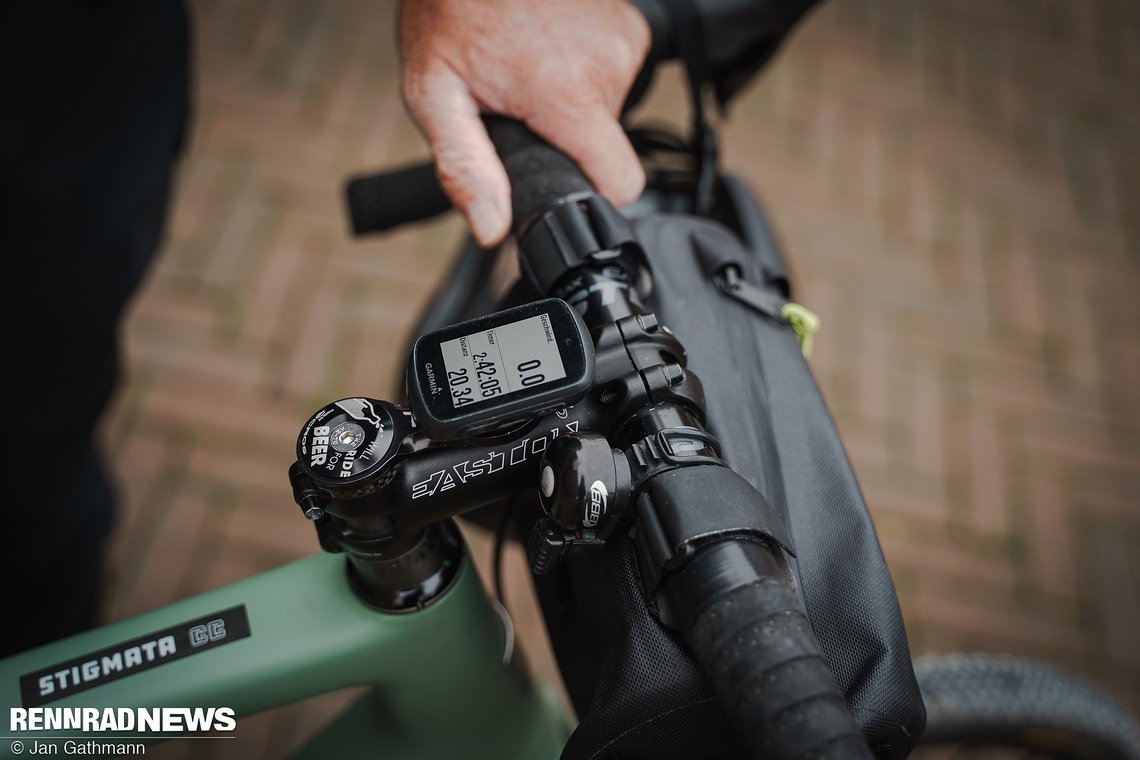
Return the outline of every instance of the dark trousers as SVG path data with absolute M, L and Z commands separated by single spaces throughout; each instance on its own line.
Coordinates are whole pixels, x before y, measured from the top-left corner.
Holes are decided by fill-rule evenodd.
M 120 378 L 119 337 L 122 316 L 161 240 L 173 173 L 187 123 L 189 51 L 187 13 L 179 0 L 41 0 L 7 4 L 0 14 L 0 178 L 4 190 L 0 214 L 0 252 L 8 272 L 5 285 L 4 373 L 14 387 L 8 398 L 0 554 L 6 624 L 0 628 L 0 656 L 88 628 L 97 621 L 103 550 L 114 522 L 115 494 L 93 434 Z

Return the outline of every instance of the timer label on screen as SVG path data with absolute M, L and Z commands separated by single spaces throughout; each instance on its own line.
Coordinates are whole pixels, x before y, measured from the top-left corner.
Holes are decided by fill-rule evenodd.
M 548 314 L 543 314 L 487 330 L 475 333 L 442 343 L 440 347 L 445 366 L 453 406 L 457 408 L 489 400 L 516 391 L 564 378 L 566 374 Z

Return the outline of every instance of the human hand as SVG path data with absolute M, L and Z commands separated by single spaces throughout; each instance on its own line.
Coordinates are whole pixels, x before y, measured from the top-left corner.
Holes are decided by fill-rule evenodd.
M 488 248 L 505 238 L 511 223 L 510 188 L 506 174 L 481 120 L 481 112 L 517 118 L 577 162 L 599 192 L 619 207 L 637 199 L 645 182 L 642 167 L 617 118 L 650 46 L 650 30 L 642 14 L 626 0 L 403 0 L 398 14 L 404 101 L 431 146 L 443 190 L 465 217 L 478 243 Z

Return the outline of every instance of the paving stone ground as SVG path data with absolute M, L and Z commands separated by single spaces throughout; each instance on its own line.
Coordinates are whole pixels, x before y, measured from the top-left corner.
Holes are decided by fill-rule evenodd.
M 889 562 L 915 653 L 985 650 L 1039 658 L 1095 680 L 1136 711 L 1140 705 L 1140 306 L 1140 7 L 1131 2 L 832 0 L 808 18 L 769 70 L 736 102 L 725 129 L 724 160 L 752 185 L 771 214 L 803 301 L 824 319 L 812 362 L 865 491 Z M 314 553 L 315 536 L 291 502 L 286 474 L 298 425 L 321 403 L 353 393 L 391 398 L 407 335 L 454 251 L 462 229 L 454 217 L 378 239 L 350 240 L 340 195 L 345 177 L 427 155 L 398 98 L 392 3 L 343 0 L 199 0 L 196 4 L 197 116 L 165 247 L 125 326 L 128 373 L 104 431 L 122 487 L 123 511 L 113 547 L 105 617 L 113 621 Z M 344 705 L 343 694 L 242 720 L 239 741 L 170 745 L 157 750 L 169 757 L 278 757 Z M 517 553 L 509 588 L 529 657 L 540 673 L 554 673 Z M 684 94 L 665 77 L 648 110 L 681 118 Z M 480 558 L 489 550 L 484 536 L 470 531 Z

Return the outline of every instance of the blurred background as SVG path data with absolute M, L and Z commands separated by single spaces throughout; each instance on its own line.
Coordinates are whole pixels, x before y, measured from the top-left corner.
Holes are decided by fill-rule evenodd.
M 823 317 L 811 362 L 862 484 L 895 580 L 914 653 L 980 651 L 1036 657 L 1094 680 L 1140 712 L 1140 214 L 1140 7 L 1132 2 L 828 0 L 800 26 L 771 65 L 736 102 L 723 129 L 723 164 L 746 179 L 770 212 L 802 302 Z M 125 500 L 112 555 L 105 618 L 113 621 L 317 552 L 315 535 L 292 501 L 286 476 L 299 426 L 322 403 L 351 394 L 391 399 L 409 331 L 464 234 L 457 216 L 377 239 L 351 240 L 341 196 L 345 177 L 426 157 L 426 147 L 401 107 L 392 3 L 355 0 L 195 0 L 196 117 L 165 246 L 126 323 L 128 374 L 103 429 Z M 237 742 L 185 742 L 160 748 L 163 755 L 280 756 L 321 725 L 349 696 L 341 694 L 240 721 Z M 509 602 L 534 669 L 557 679 L 519 552 L 510 555 Z M 663 76 L 645 110 L 682 124 L 688 111 L 678 77 Z M 489 554 L 485 534 L 468 529 L 480 562 Z

